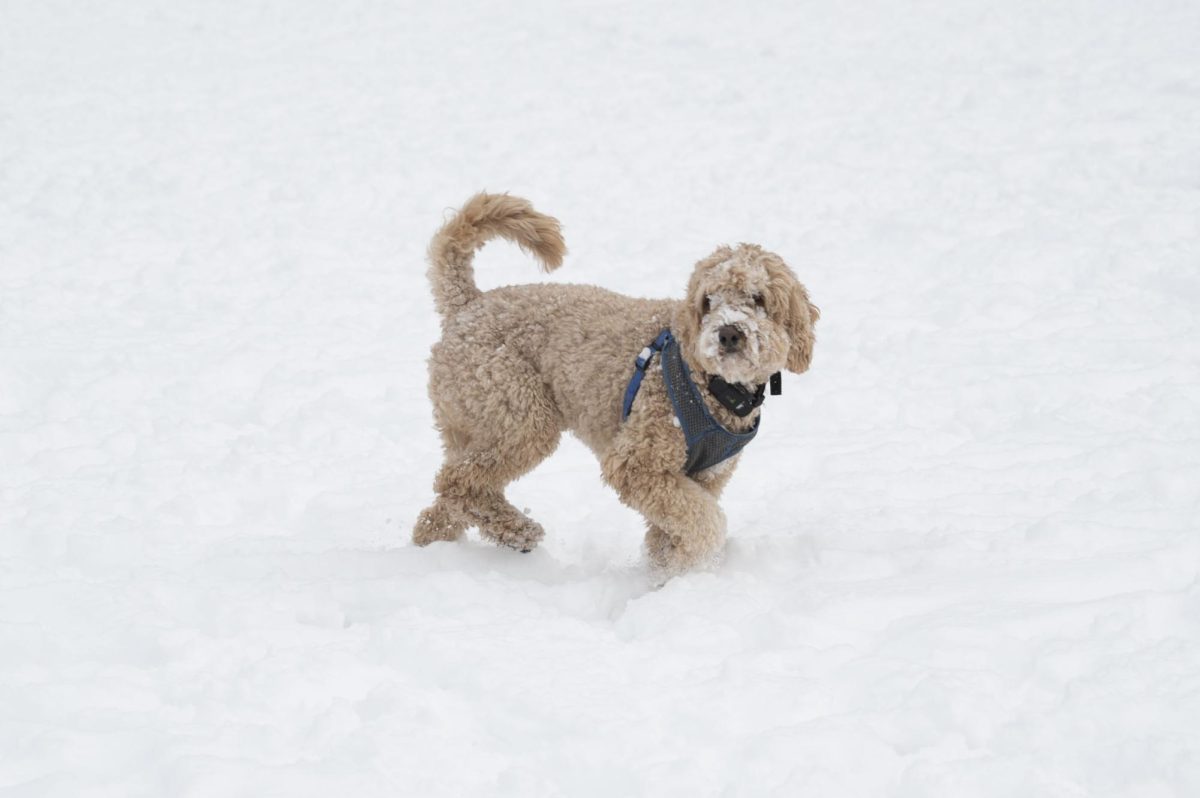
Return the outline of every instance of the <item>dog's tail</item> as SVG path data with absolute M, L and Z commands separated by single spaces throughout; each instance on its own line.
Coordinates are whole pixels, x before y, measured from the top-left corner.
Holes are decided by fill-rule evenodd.
M 566 250 L 558 220 L 535 211 L 527 200 L 505 194 L 479 193 L 472 197 L 439 231 L 432 240 L 429 249 L 430 267 L 428 273 L 437 310 L 446 319 L 481 294 L 475 283 L 472 264 L 475 252 L 491 239 L 498 236 L 517 244 L 524 250 L 537 258 L 546 271 L 552 271 L 561 265 Z

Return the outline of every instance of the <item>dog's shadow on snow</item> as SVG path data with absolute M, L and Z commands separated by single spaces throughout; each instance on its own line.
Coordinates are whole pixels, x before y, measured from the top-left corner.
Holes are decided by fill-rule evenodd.
M 403 607 L 451 603 L 457 606 L 528 599 L 584 620 L 616 622 L 644 599 L 674 601 L 682 592 L 718 598 L 733 588 L 742 593 L 764 583 L 794 580 L 819 560 L 814 537 L 781 530 L 758 537 L 730 537 L 722 559 L 711 567 L 667 579 L 648 565 L 640 550 L 615 544 L 599 550 L 586 547 L 567 551 L 546 546 L 524 554 L 472 538 L 420 547 L 408 544 L 373 547 L 315 547 L 297 551 L 294 542 L 271 538 L 241 538 L 211 547 L 207 557 L 189 568 L 191 578 L 236 589 L 243 585 L 273 585 L 282 591 L 330 594 L 346 604 L 347 622 L 380 619 Z
M 636 552 L 624 558 L 588 557 L 583 562 L 573 562 L 541 547 L 525 554 L 471 538 L 454 542 L 434 543 L 422 548 L 407 546 L 395 550 L 392 555 L 403 562 L 405 571 L 416 574 L 460 574 L 475 580 L 483 590 L 507 591 L 515 590 L 551 603 L 567 613 L 590 619 L 610 618 L 629 601 L 659 589 L 663 581 Z
M 629 607 L 648 595 L 696 590 L 721 592 L 723 582 L 790 580 L 811 567 L 820 557 L 812 535 L 730 538 L 722 558 L 707 568 L 669 578 L 649 566 L 639 551 L 623 558 L 588 557 L 585 562 L 566 562 L 543 548 L 524 554 L 472 539 L 433 544 L 422 548 L 405 545 L 392 553 L 404 563 L 404 570 L 411 573 L 462 574 L 479 582 L 484 590 L 489 584 L 498 589 L 514 588 L 528 594 L 540 594 L 564 611 L 587 618 L 618 621 Z

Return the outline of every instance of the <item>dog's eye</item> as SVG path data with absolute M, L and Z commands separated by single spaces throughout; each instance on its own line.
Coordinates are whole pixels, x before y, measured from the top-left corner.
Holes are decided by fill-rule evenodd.
M 755 304 L 759 307 L 764 307 L 765 303 L 764 298 L 762 294 L 754 294 L 752 298 Z
M 711 304 L 710 300 L 708 296 L 704 296 L 702 302 L 702 312 L 706 313 L 710 312 Z

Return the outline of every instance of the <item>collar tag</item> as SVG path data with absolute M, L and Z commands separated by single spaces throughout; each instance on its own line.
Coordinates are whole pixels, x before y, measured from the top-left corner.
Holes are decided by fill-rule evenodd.
M 770 388 L 770 395 L 781 395 L 782 391 L 782 383 L 781 372 L 777 372 L 772 374 L 769 380 Z

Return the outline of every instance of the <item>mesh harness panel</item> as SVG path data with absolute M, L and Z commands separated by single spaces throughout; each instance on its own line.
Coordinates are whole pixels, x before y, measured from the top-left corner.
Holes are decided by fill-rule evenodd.
M 668 330 L 664 330 L 638 358 L 634 374 L 627 389 L 623 410 L 623 419 L 628 416 L 642 378 L 654 351 L 661 351 L 662 370 L 667 391 L 685 438 L 688 456 L 683 470 L 690 477 L 736 455 L 757 435 L 760 419 L 756 419 L 754 428 L 744 433 L 734 433 L 725 428 L 710 414 L 690 376 L 690 372 L 680 353 L 678 344 Z

